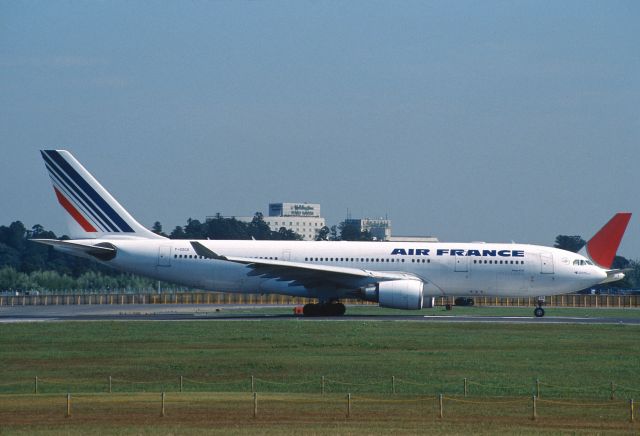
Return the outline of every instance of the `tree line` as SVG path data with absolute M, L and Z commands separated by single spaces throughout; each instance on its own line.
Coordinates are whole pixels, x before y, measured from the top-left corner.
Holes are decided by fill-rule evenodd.
M 174 239 L 201 239 L 234 240 L 302 240 L 303 238 L 293 230 L 282 227 L 276 231 L 270 229 L 269 225 L 265 221 L 262 213 L 256 212 L 251 222 L 240 221 L 234 218 L 227 218 L 218 214 L 214 217 L 202 222 L 196 219 L 188 218 L 186 226 L 176 226 L 169 235 L 163 232 L 162 224 L 157 220 L 152 227 L 152 232 Z M 315 240 L 319 241 L 326 240 L 336 241 L 340 240 L 351 241 L 372 241 L 373 237 L 367 229 L 363 231 L 355 224 L 342 222 L 338 225 L 325 226 L 318 230 Z

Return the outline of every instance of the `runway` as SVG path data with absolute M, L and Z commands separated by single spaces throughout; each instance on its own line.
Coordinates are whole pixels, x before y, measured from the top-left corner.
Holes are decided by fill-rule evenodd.
M 442 323 L 501 323 L 524 324 L 599 324 L 640 325 L 640 317 L 606 317 L 606 309 L 601 317 L 581 317 L 553 316 L 550 309 L 544 318 L 536 318 L 532 316 L 483 316 L 446 314 L 424 312 L 398 315 L 380 314 L 349 314 L 339 317 L 305 317 L 293 315 L 290 306 L 268 306 L 190 305 L 179 304 L 175 305 L 95 305 L 25 306 L 0 306 L 0 323 L 86 321 L 256 321 L 279 320 L 322 321 L 338 322 L 343 321 L 380 321 Z M 264 314 L 255 309 L 269 309 Z

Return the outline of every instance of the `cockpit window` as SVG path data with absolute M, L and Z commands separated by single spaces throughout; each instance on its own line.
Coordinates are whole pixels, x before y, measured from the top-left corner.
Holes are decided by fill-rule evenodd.
M 587 265 L 593 265 L 593 263 L 591 261 L 582 259 L 577 259 L 573 261 L 573 265 L 578 265 L 582 266 Z

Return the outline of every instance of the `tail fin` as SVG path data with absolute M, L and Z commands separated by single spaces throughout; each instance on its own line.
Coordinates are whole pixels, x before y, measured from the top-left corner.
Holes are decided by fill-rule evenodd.
M 164 238 L 150 231 L 138 223 L 67 150 L 42 150 L 41 153 L 53 184 L 54 191 L 60 204 L 68 212 L 70 236 L 77 239 L 109 237 L 144 238 L 151 239 Z
M 626 229 L 632 214 L 620 212 L 613 216 L 587 243 L 581 251 L 581 253 L 590 259 L 599 266 L 606 269 L 610 269 L 621 241 Z

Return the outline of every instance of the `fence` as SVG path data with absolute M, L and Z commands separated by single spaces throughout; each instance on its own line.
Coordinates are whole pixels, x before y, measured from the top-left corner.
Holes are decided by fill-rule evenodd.
M 534 379 L 530 384 L 505 386 L 465 379 L 459 380 L 444 393 L 432 384 L 392 377 L 366 383 L 355 383 L 322 376 L 300 381 L 267 380 L 250 375 L 232 380 L 200 380 L 182 376 L 160 381 L 134 381 L 108 377 L 101 380 L 51 379 L 35 377 L 31 380 L 23 380 L 0 384 L 0 409 L 17 397 L 30 403 L 39 398 L 50 398 L 61 414 L 63 401 L 66 401 L 65 416 L 71 418 L 74 405 L 108 401 L 104 398 L 119 398 L 115 406 L 125 410 L 128 403 L 146 403 L 146 413 L 156 413 L 162 417 L 173 410 L 188 409 L 190 404 L 224 402 L 223 398 L 232 398 L 256 419 L 259 415 L 259 405 L 285 403 L 292 413 L 303 410 L 306 403 L 329 408 L 331 414 L 341 414 L 348 419 L 358 414 L 378 413 L 392 413 L 389 408 L 414 404 L 420 413 L 443 419 L 473 413 L 483 414 L 486 407 L 497 413 L 535 420 L 544 417 L 592 414 L 592 410 L 599 410 L 598 417 L 634 422 L 637 406 L 632 395 L 638 395 L 640 389 L 611 383 L 601 386 L 558 386 Z M 225 391 L 223 387 L 231 387 L 232 391 Z M 571 392 L 570 397 L 559 392 Z M 426 388 L 416 390 L 416 386 Z
M 538 398 L 581 398 L 614 400 L 631 398 L 640 395 L 640 388 L 614 382 L 589 384 L 585 383 L 579 386 L 558 385 L 537 379 L 527 383 L 497 383 L 489 381 L 479 381 L 466 378 L 458 380 L 440 378 L 426 382 L 406 379 L 395 376 L 357 381 L 339 380 L 333 377 L 319 376 L 311 378 L 284 380 L 271 380 L 250 375 L 245 375 L 234 377 L 225 376 L 218 379 L 206 379 L 181 376 L 163 380 L 132 380 L 110 376 L 91 379 L 35 377 L 28 379 L 23 379 L 0 383 L 0 394 L 42 394 L 61 393 L 73 391 L 86 393 L 177 392 L 259 392 L 336 394 L 345 393 L 407 395 L 430 395 L 443 394 L 464 397 L 528 397 L 532 395 Z
M 215 292 L 187 292 L 183 293 L 132 293 L 40 295 L 0 296 L 0 306 L 41 305 L 84 305 L 167 304 L 176 304 L 255 305 L 271 304 L 280 305 L 299 305 L 313 302 L 312 299 L 279 295 L 246 294 Z M 594 295 L 570 294 L 547 297 L 545 302 L 549 306 L 561 307 L 608 308 L 640 308 L 640 295 Z M 510 298 L 488 297 L 479 297 L 475 296 L 474 301 L 476 306 L 531 307 L 536 306 L 537 299 L 532 297 Z M 358 300 L 345 300 L 346 304 L 378 305 L 375 303 Z M 435 304 L 442 306 L 451 301 L 444 297 L 438 297 Z

